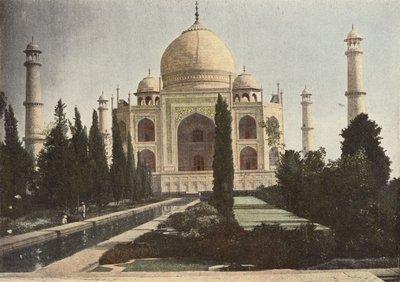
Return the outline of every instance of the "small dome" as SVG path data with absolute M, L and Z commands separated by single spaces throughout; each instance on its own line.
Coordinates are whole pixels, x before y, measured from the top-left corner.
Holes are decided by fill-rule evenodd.
M 160 91 L 159 86 L 159 80 L 149 74 L 148 76 L 142 79 L 138 85 L 137 92 L 137 93 L 150 92 L 158 92 Z
M 42 53 L 38 44 L 37 44 L 32 41 L 32 42 L 29 43 L 24 51 L 26 53 L 30 51 L 34 51 L 40 53 Z
M 236 77 L 233 83 L 233 89 L 245 89 L 247 88 L 258 89 L 260 88 L 257 83 L 257 82 L 254 77 L 251 74 L 244 72 L 243 73 Z
M 311 93 L 307 86 L 307 84 L 304 89 L 305 90 L 303 90 L 301 95 L 311 95 Z
M 104 93 L 103 91 L 98 100 L 99 101 L 108 101 L 108 98 Z
M 347 40 L 354 39 L 358 39 L 362 40 L 361 36 L 354 30 L 354 26 L 352 26 L 352 30 L 349 32 L 345 41 Z

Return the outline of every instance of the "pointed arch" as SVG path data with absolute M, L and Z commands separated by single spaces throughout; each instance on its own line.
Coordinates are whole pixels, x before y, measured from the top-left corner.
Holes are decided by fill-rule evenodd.
M 143 118 L 143 119 L 139 121 L 137 128 L 138 132 L 137 131 L 138 141 L 141 142 L 151 142 L 155 141 L 155 127 L 153 121 L 147 118 Z
M 257 170 L 258 166 L 257 163 L 258 157 L 257 152 L 254 148 L 250 147 L 246 147 L 242 149 L 240 153 L 240 170 Z
M 155 155 L 152 151 L 148 149 L 143 149 L 145 150 L 140 151 L 140 159 L 141 163 L 145 165 L 151 172 L 154 172 L 156 167 L 156 162 Z
M 242 117 L 239 122 L 239 139 L 256 139 L 257 137 L 256 122 L 254 118 L 248 115 L 247 115 L 243 117 Z
M 256 92 L 255 94 L 254 92 L 252 96 L 255 103 L 256 102 L 258 101 L 257 96 Z
M 152 105 L 152 98 L 149 96 L 148 95 L 145 99 L 145 104 L 148 105 Z
M 240 96 L 237 94 L 236 93 L 234 100 L 234 102 L 240 102 Z
M 244 93 L 243 95 L 242 93 L 241 101 L 244 102 L 250 102 L 250 97 L 248 93 Z

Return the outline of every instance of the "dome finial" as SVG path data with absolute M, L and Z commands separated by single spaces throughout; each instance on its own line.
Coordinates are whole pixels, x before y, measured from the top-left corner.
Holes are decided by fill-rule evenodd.
M 32 34 L 32 44 L 34 41 L 34 36 Z
M 198 6 L 198 2 L 196 1 L 195 6 L 196 12 L 195 13 L 195 17 L 197 23 L 199 19 Z
M 352 30 L 354 30 L 354 24 L 352 24 Z
M 148 68 L 148 73 L 149 77 L 151 74 L 151 70 L 152 69 Z
M 246 68 L 244 63 L 243 65 L 243 73 L 247 72 L 246 71 Z

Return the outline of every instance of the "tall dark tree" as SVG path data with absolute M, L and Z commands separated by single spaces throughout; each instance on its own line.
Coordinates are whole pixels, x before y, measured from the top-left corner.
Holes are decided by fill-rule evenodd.
M 89 172 L 90 177 L 88 193 L 91 199 L 93 199 L 98 207 L 103 207 L 110 202 L 111 198 L 111 190 L 110 183 L 109 172 L 105 150 L 103 139 L 103 137 L 99 129 L 99 124 L 97 111 L 93 109 L 92 121 L 92 125 L 90 129 L 89 136 Z
M 55 117 L 54 126 L 46 137 L 44 144 L 44 148 L 39 156 L 38 162 L 40 182 L 39 191 L 39 196 L 43 204 L 48 207 L 53 207 L 64 208 L 73 207 L 76 203 L 71 201 L 70 196 L 71 182 L 71 178 L 69 166 L 70 158 L 69 154 L 67 133 L 68 129 L 66 117 L 64 111 L 66 107 L 60 98 L 56 106 L 54 115 Z
M 115 112 L 113 112 L 112 127 L 112 138 L 113 142 L 112 147 L 112 162 L 110 170 L 111 180 L 111 185 L 113 193 L 114 200 L 118 202 L 125 196 L 124 194 L 126 190 L 127 170 L 127 163 L 125 155 L 123 148 L 122 140 L 117 118 Z
M 71 171 L 72 179 L 71 191 L 74 193 L 70 194 L 75 201 L 78 208 L 80 202 L 89 200 L 89 196 L 88 185 L 89 178 L 87 176 L 89 172 L 88 170 L 89 166 L 88 151 L 88 138 L 85 129 L 82 124 L 81 116 L 76 106 L 74 110 L 75 113 L 74 124 L 70 124 L 70 128 L 72 135 L 70 146 L 70 167 Z
M 135 178 L 135 196 L 137 200 L 143 200 L 145 197 L 145 189 L 144 191 L 145 180 L 143 177 L 144 173 L 143 172 L 143 167 L 141 157 L 139 151 L 137 154 L 137 155 L 136 177 Z
M 13 109 L 10 104 L 8 110 L 6 108 L 4 113 L 5 119 L 4 125 L 5 129 L 5 141 L 0 147 L 0 188 L 1 214 L 13 216 L 17 216 L 27 211 L 26 207 L 27 197 L 26 192 L 32 181 L 33 171 L 33 161 L 25 149 L 23 148 L 22 143 L 19 138 L 17 121 L 15 118 Z
M 128 188 L 127 194 L 128 198 L 132 200 L 133 201 L 137 200 L 136 195 L 137 195 L 136 188 L 136 175 L 135 160 L 130 132 L 128 132 L 128 137 L 127 158 L 127 190 Z
M 214 147 L 213 170 L 213 194 L 210 202 L 228 221 L 233 219 L 233 191 L 234 175 L 233 158 L 231 133 L 232 129 L 231 126 L 232 118 L 226 102 L 219 93 L 215 109 L 215 132 Z
M 277 184 L 279 188 L 281 188 L 283 197 L 285 204 L 285 208 L 289 210 L 297 213 L 299 211 L 301 195 L 302 191 L 302 162 L 301 158 L 300 153 L 292 150 L 286 150 L 284 154 L 281 156 L 279 164 L 276 172 Z
M 136 191 L 137 199 L 139 200 L 143 200 L 148 198 L 153 195 L 152 194 L 152 177 L 151 172 L 147 165 L 145 164 L 141 158 L 140 152 L 139 154 L 138 152 L 137 158 L 136 177 L 135 179 L 136 183 Z
M 355 155 L 360 150 L 365 150 L 367 159 L 372 162 L 372 168 L 377 185 L 381 187 L 386 184 L 389 178 L 391 169 L 390 168 L 391 161 L 381 146 L 381 141 L 382 137 L 380 137 L 381 128 L 373 121 L 369 119 L 367 114 L 362 113 L 355 118 L 346 129 L 342 130 L 341 136 L 345 139 L 341 142 L 342 156 Z
M 2 119 L 5 111 L 6 110 L 7 102 L 6 102 L 7 100 L 4 92 L 0 91 L 0 119 Z

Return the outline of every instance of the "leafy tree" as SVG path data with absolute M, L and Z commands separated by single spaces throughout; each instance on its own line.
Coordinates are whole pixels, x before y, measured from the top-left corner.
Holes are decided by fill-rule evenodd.
M 325 202 L 324 201 L 325 198 L 323 194 L 327 191 L 323 191 L 321 186 L 322 176 L 322 172 L 326 165 L 324 160 L 326 155 L 324 148 L 320 148 L 319 150 L 315 151 L 309 151 L 305 156 L 302 161 L 302 174 L 301 185 L 302 185 L 300 197 L 299 207 L 299 211 L 304 217 L 312 219 L 320 217 L 324 209 Z
M 55 108 L 55 121 L 54 126 L 46 137 L 44 144 L 44 148 L 39 156 L 38 162 L 40 182 L 39 196 L 44 206 L 51 207 L 63 207 L 61 208 L 73 207 L 75 202 L 70 201 L 71 176 L 69 166 L 70 156 L 69 156 L 67 132 L 68 130 L 67 122 L 64 111 L 66 107 L 60 98 Z
M 17 121 L 15 118 L 13 109 L 10 104 L 8 108 L 4 110 L 5 121 L 4 125 L 5 129 L 5 143 L 0 145 L 0 184 L 1 214 L 8 215 L 16 217 L 28 211 L 26 203 L 30 202 L 27 198 L 26 192 L 32 181 L 33 171 L 33 161 L 26 150 L 23 147 L 18 134 L 18 128 Z
M 89 199 L 88 182 L 89 180 L 87 176 L 89 171 L 88 170 L 89 165 L 88 152 L 88 138 L 85 129 L 82 124 L 81 120 L 81 116 L 76 106 L 74 110 L 75 113 L 74 124 L 70 124 L 70 128 L 72 135 L 70 145 L 70 165 L 72 180 L 72 184 L 70 188 L 73 192 L 71 195 L 78 208 L 80 201 L 88 201 Z
M 102 135 L 99 129 L 99 124 L 97 111 L 93 109 L 92 121 L 92 125 L 90 129 L 89 136 L 89 169 L 90 173 L 89 190 L 90 198 L 93 199 L 98 207 L 103 207 L 109 203 L 111 198 L 110 178 L 109 173 L 104 144 Z
M 267 118 L 266 122 L 262 122 L 261 126 L 266 129 L 268 146 L 272 147 L 273 146 L 278 146 L 276 147 L 283 146 L 284 148 L 283 144 L 280 144 L 280 138 L 282 133 L 280 129 L 279 123 L 275 117 L 271 117 Z
M 132 201 L 137 200 L 137 195 L 136 188 L 137 190 L 136 183 L 136 175 L 135 160 L 130 132 L 128 132 L 128 137 L 127 158 L 127 186 L 128 190 L 126 194 L 127 194 Z
M 326 177 L 323 184 L 329 187 L 332 192 L 330 200 L 327 207 L 331 215 L 329 219 L 331 225 L 335 229 L 338 246 L 338 254 L 342 256 L 362 256 L 368 255 L 373 256 L 379 254 L 381 248 L 382 242 L 379 238 L 378 224 L 377 219 L 377 194 L 374 185 L 374 178 L 370 161 L 368 160 L 364 151 L 360 150 L 354 156 L 344 156 L 339 160 L 329 164 L 329 171 L 330 177 Z
M 395 222 L 393 230 L 394 232 L 394 239 L 395 237 L 397 255 L 399 256 L 400 252 L 400 178 L 394 178 L 390 183 L 389 187 L 392 187 L 394 191 L 394 201 L 396 205 L 395 205 L 393 209 L 394 215 L 393 217 Z
M 113 112 L 112 127 L 112 138 L 113 142 L 112 147 L 112 162 L 110 171 L 111 177 L 111 185 L 113 193 L 114 200 L 118 202 L 125 196 L 127 196 L 123 194 L 126 192 L 127 172 L 127 163 L 124 151 L 123 150 L 122 140 L 119 127 L 117 118 L 115 112 Z
M 219 93 L 215 109 L 215 134 L 214 147 L 213 170 L 213 194 L 211 199 L 211 203 L 228 221 L 233 220 L 233 188 L 234 174 L 232 149 L 231 128 L 232 117 L 227 104 Z
M 384 149 L 380 146 L 382 137 L 380 137 L 381 128 L 373 121 L 369 119 L 367 114 L 360 113 L 350 124 L 346 129 L 342 130 L 341 136 L 345 139 L 341 142 L 342 156 L 355 155 L 360 150 L 365 150 L 368 160 L 372 162 L 372 168 L 378 188 L 386 184 L 389 178 L 391 169 L 390 168 L 391 162 Z
M 276 171 L 277 185 L 282 189 L 282 193 L 285 204 L 284 208 L 297 213 L 299 212 L 300 202 L 300 195 L 302 192 L 302 172 L 303 174 L 302 162 L 300 153 L 293 150 L 286 150 L 284 154 L 281 156 L 279 164 Z

